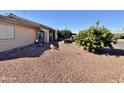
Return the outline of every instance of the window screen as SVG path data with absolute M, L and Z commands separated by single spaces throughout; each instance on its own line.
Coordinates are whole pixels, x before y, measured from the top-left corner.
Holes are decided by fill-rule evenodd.
M 0 26 L 0 39 L 14 39 L 15 34 L 14 36 L 15 33 L 14 28 L 13 26 L 1 25 Z

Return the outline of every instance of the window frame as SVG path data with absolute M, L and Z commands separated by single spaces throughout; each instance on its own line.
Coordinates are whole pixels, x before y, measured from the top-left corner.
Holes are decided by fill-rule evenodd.
M 14 28 L 14 32 L 13 35 L 14 33 L 13 38 L 6 37 L 4 38 L 0 38 L 0 40 L 14 40 L 15 38 L 15 26 L 7 25 L 4 26 L 9 26 Z M 4 25 L 5 24 L 0 24 L 0 25 Z

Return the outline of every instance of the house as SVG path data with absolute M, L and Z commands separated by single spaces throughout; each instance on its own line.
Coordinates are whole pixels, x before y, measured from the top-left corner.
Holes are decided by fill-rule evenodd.
M 11 49 L 20 47 L 32 44 L 35 40 L 39 40 L 40 43 L 48 43 L 55 40 L 56 38 L 55 32 L 56 33 L 55 29 L 52 28 L 41 24 L 39 23 L 34 22 L 24 18 L 19 17 L 13 14 L 9 14 L 7 15 L 0 15 L 0 52 L 9 50 Z
M 112 31 L 113 34 L 124 34 L 124 30 L 115 30 L 117 31 Z

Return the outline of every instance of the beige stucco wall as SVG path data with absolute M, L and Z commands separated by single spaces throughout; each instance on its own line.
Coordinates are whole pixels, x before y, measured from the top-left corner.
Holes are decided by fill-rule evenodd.
M 0 24 L 9 25 L 16 27 L 15 28 L 15 39 L 0 40 L 0 52 L 3 51 L 9 50 L 15 48 L 25 46 L 33 43 L 36 37 L 36 31 L 33 29 L 21 26 L 17 25 L 7 24 L 9 23 L 0 22 Z

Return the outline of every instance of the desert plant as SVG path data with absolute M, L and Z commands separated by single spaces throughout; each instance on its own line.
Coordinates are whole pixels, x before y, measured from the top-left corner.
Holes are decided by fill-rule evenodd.
M 100 22 L 98 22 L 100 21 L 96 22 L 96 26 L 91 26 L 87 29 L 83 31 L 80 31 L 77 36 L 76 35 L 74 39 L 77 44 L 84 47 L 84 49 L 89 50 L 87 51 L 94 52 L 98 50 L 96 49 L 107 47 L 113 48 L 112 45 L 113 41 L 114 43 L 114 38 L 113 38 L 114 36 L 108 29 L 103 26 L 101 28 L 99 25 Z

